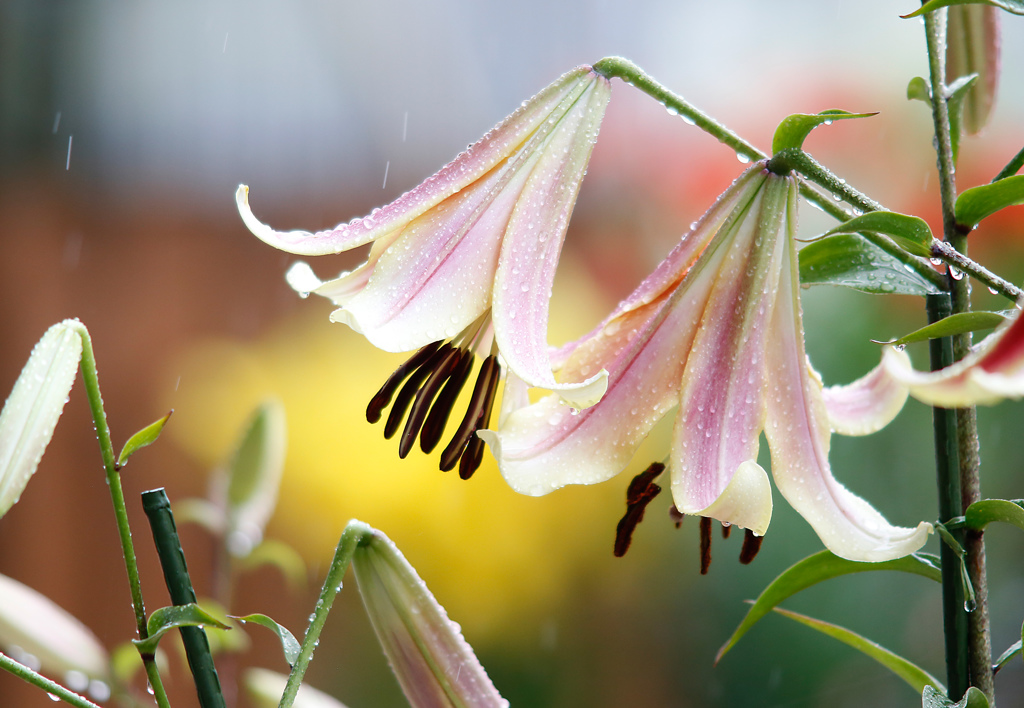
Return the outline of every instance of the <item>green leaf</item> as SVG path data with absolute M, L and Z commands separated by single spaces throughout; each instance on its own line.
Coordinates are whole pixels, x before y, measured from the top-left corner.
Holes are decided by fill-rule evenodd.
M 907 87 L 907 96 L 908 100 L 919 100 L 931 106 L 931 90 L 928 82 L 925 78 L 917 76 L 911 79 Z
M 918 217 L 892 212 L 876 211 L 866 213 L 841 224 L 824 235 L 828 236 L 839 233 L 849 234 L 867 231 L 885 234 L 894 240 L 901 248 L 914 255 L 925 257 L 931 257 L 932 233 L 927 223 Z
M 914 331 L 897 339 L 884 343 L 896 346 L 969 332 L 994 328 L 1006 321 L 1007 317 L 1003 313 L 984 311 L 974 311 L 970 312 L 957 313 Z
M 966 527 L 976 530 L 982 530 L 990 523 L 995 521 L 1009 523 L 1024 531 L 1024 509 L 1019 502 L 1000 499 L 989 499 L 975 502 L 968 507 L 965 514 Z
M 969 688 L 960 701 L 954 703 L 941 692 L 929 686 L 924 688 L 922 695 L 922 708 L 988 708 L 989 704 L 983 692 L 973 686 Z
M 997 672 L 1014 657 L 1022 653 L 1022 646 L 1024 646 L 1024 638 L 1022 638 L 1008 648 L 995 662 L 993 668 L 993 673 Z M 1024 628 L 1022 628 L 1022 634 L 1024 634 Z
M 281 643 L 285 659 L 289 666 L 293 666 L 300 652 L 300 644 L 289 630 L 264 614 L 256 613 L 244 616 L 229 616 L 233 619 L 236 619 L 244 623 L 253 623 L 267 628 L 274 632 L 278 637 Z
M 1024 175 L 1013 175 L 989 184 L 971 188 L 960 194 L 956 201 L 954 210 L 957 223 L 965 227 L 975 227 L 983 219 L 1009 206 L 1024 204 Z
M 161 638 L 172 629 L 191 626 L 205 627 L 207 625 L 221 629 L 231 628 L 193 602 L 188 604 L 163 607 L 153 612 L 147 622 L 148 639 L 132 641 L 141 653 L 154 653 Z
M 118 458 L 117 464 L 118 468 L 124 467 L 129 457 L 139 449 L 154 443 L 161 433 L 164 426 L 173 413 L 173 408 L 168 414 L 140 430 L 130 437 L 124 446 Z
M 978 77 L 977 73 L 966 76 L 960 77 L 947 87 L 948 95 L 947 100 L 950 129 L 951 146 L 954 166 L 957 163 L 960 139 L 962 135 L 962 128 L 965 99 L 972 85 L 976 83 Z
M 772 150 L 774 154 L 788 148 L 801 149 L 804 141 L 813 129 L 822 124 L 830 124 L 836 120 L 874 116 L 877 113 L 864 113 L 856 114 L 837 109 L 830 109 L 817 114 L 794 114 L 787 117 L 778 125 L 773 139 Z
M 905 19 L 919 16 L 941 8 L 956 5 L 979 4 L 995 6 L 1016 15 L 1024 15 L 1024 0 L 930 0 L 917 10 L 901 17 Z
M 286 431 L 284 408 L 279 402 L 272 399 L 264 402 L 254 413 L 241 437 L 228 468 L 227 510 L 228 514 L 227 545 L 232 554 L 241 557 L 246 555 L 261 541 L 263 530 L 274 510 L 285 459 Z
M 913 663 L 872 641 L 858 634 L 840 626 L 777 607 L 773 611 L 840 641 L 850 646 L 878 662 L 908 684 L 916 693 L 920 693 L 926 685 L 945 691 L 943 684 L 933 676 Z
M 824 238 L 809 244 L 799 251 L 800 280 L 803 285 L 838 285 L 873 294 L 906 294 L 923 296 L 935 290 L 930 282 L 858 234 L 839 234 Z
M 719 661 L 754 624 L 785 599 L 805 589 L 825 580 L 857 572 L 888 570 L 902 571 L 923 576 L 939 582 L 942 577 L 937 558 L 924 554 L 915 554 L 894 560 L 876 563 L 852 561 L 840 558 L 828 551 L 822 551 L 800 561 L 783 572 L 760 594 L 737 629 L 719 651 L 715 661 Z
M 77 321 L 66 320 L 50 327 L 33 349 L 0 413 L 0 518 L 4 515 L 18 500 L 38 466 L 60 417 L 74 382 L 82 350 L 82 339 L 74 325 L 81 326 Z

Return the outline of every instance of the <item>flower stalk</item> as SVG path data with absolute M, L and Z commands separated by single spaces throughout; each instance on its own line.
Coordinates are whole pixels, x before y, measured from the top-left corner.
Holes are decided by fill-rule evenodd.
M 0 652 L 0 668 L 46 691 L 55 700 L 60 700 L 77 708 L 99 708 L 101 707 L 80 695 L 49 679 L 28 667 L 12 659 Z

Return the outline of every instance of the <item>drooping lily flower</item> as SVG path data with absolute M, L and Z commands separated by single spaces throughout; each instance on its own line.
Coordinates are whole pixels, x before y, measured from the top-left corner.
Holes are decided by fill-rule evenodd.
M 959 362 L 935 372 L 920 372 L 913 369 L 908 359 L 895 348 L 886 347 L 883 362 L 889 375 L 907 386 L 911 395 L 926 404 L 948 408 L 992 405 L 1005 399 L 1024 397 L 1024 321 L 1019 312 L 980 343 L 976 349 Z
M 299 293 L 319 293 L 339 306 L 331 318 L 363 333 L 372 344 L 387 351 L 421 350 L 392 377 L 367 409 L 368 420 L 375 422 L 403 382 L 386 428 L 386 437 L 393 435 L 411 406 L 400 449 L 403 458 L 422 429 L 421 446 L 428 453 L 438 443 L 452 407 L 473 366 L 474 353 L 486 357 L 466 419 L 442 459 L 442 469 L 449 469 L 462 457 L 460 472 L 466 477 L 478 466 L 483 448 L 474 431 L 487 426 L 500 374 L 499 352 L 507 368 L 532 385 L 553 390 L 577 407 L 597 402 L 606 388 L 606 374 L 597 371 L 585 381 L 554 380 L 547 342 L 548 306 L 556 266 L 568 222 L 610 95 L 610 82 L 585 65 L 562 76 L 432 177 L 387 206 L 324 232 L 276 231 L 257 220 L 248 206 L 248 187 L 240 186 L 235 196 L 243 221 L 256 236 L 279 249 L 302 255 L 337 253 L 373 242 L 367 262 L 333 280 L 321 281 L 306 263 L 295 263 L 286 279 Z
M 514 490 L 538 496 L 568 484 L 591 484 L 609 479 L 625 467 L 643 439 L 659 419 L 677 408 L 668 463 L 675 509 L 748 529 L 744 557 L 749 560 L 768 527 L 773 507 L 768 475 L 757 463 L 760 432 L 766 431 L 776 486 L 835 554 L 854 560 L 879 561 L 906 555 L 922 546 L 931 528 L 926 522 L 913 529 L 892 526 L 871 506 L 833 479 L 828 460 L 831 431 L 864 435 L 886 425 L 902 407 L 907 391 L 878 368 L 853 385 L 825 390 L 805 355 L 795 242 L 797 186 L 794 178 L 770 173 L 762 161 L 745 172 L 643 283 L 594 331 L 560 350 L 554 358 L 565 378 L 578 381 L 603 368 L 609 372 L 608 390 L 600 402 L 584 410 L 572 409 L 550 395 L 530 405 L 526 385 L 509 374 L 499 427 L 479 433 L 492 448 L 503 474 Z M 633 502 L 645 504 L 650 492 L 631 488 Z

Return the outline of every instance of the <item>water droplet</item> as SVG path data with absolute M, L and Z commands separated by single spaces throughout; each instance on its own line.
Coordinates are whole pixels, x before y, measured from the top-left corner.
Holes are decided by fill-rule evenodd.
M 959 281 L 964 277 L 964 273 L 958 269 L 950 265 L 948 268 L 949 275 L 955 280 Z
M 977 605 L 976 601 L 971 598 L 967 598 L 964 602 L 964 611 L 968 613 L 972 612 L 976 609 Z
M 934 257 L 932 257 L 928 259 L 932 265 L 937 267 L 942 265 L 943 261 L 941 259 Z
M 993 294 L 998 294 L 998 290 L 990 286 L 989 288 L 988 286 L 988 291 Z
M 737 152 L 736 157 L 739 162 L 743 164 L 746 164 L 750 162 L 751 158 L 747 155 L 743 153 Z
M 51 693 L 47 693 L 48 698 L 53 702 L 57 702 L 61 700 L 57 695 Z

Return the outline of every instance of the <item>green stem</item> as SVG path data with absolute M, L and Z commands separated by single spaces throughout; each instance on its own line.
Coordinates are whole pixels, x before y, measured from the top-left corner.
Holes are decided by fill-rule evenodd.
M 100 448 L 108 488 L 110 493 L 127 574 L 138 636 L 141 640 L 147 638 L 146 616 L 137 561 L 132 541 L 126 506 L 98 381 L 98 372 L 90 334 L 84 324 L 76 322 L 75 327 L 81 337 L 83 346 L 80 368 L 89 403 Z M 159 706 L 169 708 L 154 657 L 142 657 Z M 158 701 L 162 694 L 163 702 Z
M 924 15 L 932 99 L 932 109 L 937 151 L 944 238 L 950 247 L 967 257 L 967 236 L 957 228 L 955 216 L 956 186 L 952 139 L 945 85 L 946 11 L 944 9 Z M 964 537 L 968 571 L 976 594 L 976 607 L 968 618 L 968 633 L 965 639 L 968 658 L 970 684 L 985 692 L 991 707 L 995 707 L 985 565 L 984 543 L 981 532 L 975 532 Z M 956 410 L 956 426 L 959 473 L 957 477 L 961 493 L 961 505 L 957 515 L 980 496 L 980 456 L 976 412 L 973 407 Z M 970 281 L 966 278 L 954 279 L 950 275 L 953 313 L 970 312 Z M 960 360 L 970 351 L 971 333 L 953 337 L 953 360 Z M 950 692 L 950 697 L 955 700 L 962 694 Z
M 1014 175 L 1024 167 L 1024 149 L 1023 147 L 1000 172 L 996 176 L 992 181 L 994 182 L 1007 177 Z
M 49 679 L 26 666 L 0 652 L 0 668 L 46 691 L 50 696 L 55 697 L 73 706 L 80 708 L 101 708 L 97 704 Z
M 319 640 L 320 635 L 334 600 L 342 585 L 342 581 L 357 547 L 372 535 L 373 529 L 365 523 L 352 519 L 346 527 L 339 540 L 334 557 L 330 566 L 295 663 L 289 676 L 278 708 L 291 708 Z
M 969 275 L 986 286 L 992 291 L 1014 301 L 1019 300 L 1024 294 L 1024 290 L 993 273 L 983 266 L 975 262 L 958 250 L 950 242 L 934 239 L 931 245 L 931 251 L 934 257 L 943 261 L 949 266 Z

